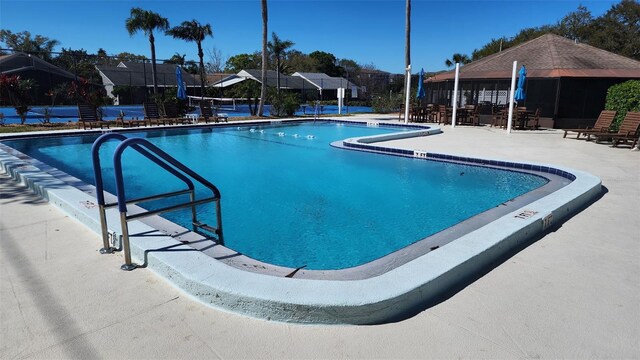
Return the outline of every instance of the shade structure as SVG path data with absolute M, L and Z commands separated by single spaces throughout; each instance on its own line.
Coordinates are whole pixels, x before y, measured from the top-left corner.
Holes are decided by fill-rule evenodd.
M 176 97 L 183 100 L 187 98 L 186 90 L 184 82 L 182 76 L 182 71 L 180 66 L 177 66 L 176 69 L 177 92 L 177 93 Z
M 522 101 L 526 99 L 526 95 L 524 90 L 526 79 L 527 74 L 526 67 L 523 65 L 520 70 L 519 73 L 517 88 L 515 92 L 514 99 L 516 101 Z
M 426 95 L 425 90 L 423 84 L 424 80 L 424 71 L 422 68 L 419 74 L 417 91 L 416 98 L 418 99 L 422 99 L 426 97 Z

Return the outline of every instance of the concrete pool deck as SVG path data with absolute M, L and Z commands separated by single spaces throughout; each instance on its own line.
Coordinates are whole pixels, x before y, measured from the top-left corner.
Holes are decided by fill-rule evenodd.
M 446 126 L 441 136 L 390 141 L 393 146 L 463 155 L 549 163 L 587 171 L 601 178 L 608 191 L 603 197 L 547 235 L 504 262 L 448 299 L 402 322 L 372 326 L 305 326 L 270 322 L 222 312 L 196 302 L 149 271 L 143 269 L 128 273 L 120 271 L 121 256 L 100 256 L 97 251 L 100 245 L 99 236 L 70 219 L 54 207 L 38 201 L 6 177 L 1 177 L 0 226 L 2 269 L 0 284 L 2 327 L 0 357 L 49 358 L 53 357 L 162 358 L 198 357 L 267 358 L 362 358 L 487 357 L 494 358 L 535 357 L 589 357 L 640 358 L 640 286 L 639 243 L 640 153 L 563 138 L 558 131 L 515 132 L 510 135 L 495 129 Z

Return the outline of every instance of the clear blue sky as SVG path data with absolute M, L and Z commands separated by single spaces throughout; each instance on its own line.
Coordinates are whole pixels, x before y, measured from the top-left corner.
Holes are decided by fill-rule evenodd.
M 178 1 L 174 0 L 134 1 L 58 1 L 0 0 L 0 27 L 14 32 L 27 31 L 61 41 L 60 47 L 86 50 L 92 54 L 102 47 L 110 54 L 128 52 L 150 56 L 148 39 L 141 33 L 130 37 L 123 24 L 133 6 L 157 12 L 168 19 L 171 26 L 179 25 L 182 21 L 195 19 L 212 25 L 214 37 L 206 39 L 203 44 L 205 49 L 217 48 L 226 57 L 242 53 L 250 53 L 261 49 L 261 8 L 259 0 Z M 269 0 L 269 33 L 276 32 L 280 38 L 293 41 L 295 49 L 307 53 L 317 50 L 329 52 L 340 58 L 352 59 L 361 64 L 374 64 L 378 69 L 394 73 L 403 73 L 404 58 L 405 0 L 350 0 L 334 1 L 312 0 Z M 571 1 L 567 0 L 539 1 L 444 1 L 412 0 L 412 62 L 414 70 L 423 67 L 427 72 L 445 69 L 444 61 L 455 52 L 469 54 L 493 38 L 514 36 L 522 28 L 553 24 L 583 3 L 595 17 L 602 15 L 618 1 Z M 186 54 L 188 59 L 197 59 L 196 45 L 168 37 L 163 34 L 156 34 L 156 49 L 158 59 L 166 59 L 177 53 Z

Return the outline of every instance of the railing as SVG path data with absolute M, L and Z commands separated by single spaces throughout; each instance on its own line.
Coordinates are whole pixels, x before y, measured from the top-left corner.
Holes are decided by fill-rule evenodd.
M 116 249 L 110 246 L 106 214 L 106 209 L 118 206 L 122 231 L 122 245 L 126 263 L 120 267 L 124 270 L 132 270 L 139 266 L 131 262 L 128 221 L 172 211 L 184 208 L 191 207 L 193 232 L 198 232 L 198 228 L 216 234 L 219 243 L 223 245 L 223 238 L 220 199 L 220 193 L 217 187 L 193 171 L 147 140 L 140 138 L 130 138 L 118 133 L 107 133 L 96 139 L 92 147 L 92 157 L 96 189 L 96 197 L 98 202 L 103 242 L 101 253 L 113 253 Z M 129 147 L 133 149 L 185 183 L 187 189 L 150 196 L 127 200 L 125 192 L 124 179 L 122 175 L 122 153 Z M 115 150 L 113 158 L 116 187 L 117 202 L 106 203 L 104 195 L 104 186 L 99 155 L 100 146 L 110 140 L 120 140 L 121 142 Z M 154 210 L 150 210 L 127 216 L 127 204 L 132 204 L 182 195 L 190 194 L 190 201 Z M 196 206 L 209 202 L 215 202 L 217 227 L 212 227 L 197 220 Z M 213 196 L 195 200 L 195 187 L 189 176 L 212 191 Z

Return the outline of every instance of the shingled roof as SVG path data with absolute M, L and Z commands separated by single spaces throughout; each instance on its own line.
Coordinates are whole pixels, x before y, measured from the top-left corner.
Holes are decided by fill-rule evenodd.
M 609 52 L 586 44 L 576 43 L 569 39 L 553 34 L 546 34 L 537 38 L 470 63 L 460 67 L 460 79 L 502 79 L 511 78 L 512 73 L 513 61 L 518 61 L 518 66 L 525 65 L 527 69 L 528 78 L 555 78 L 566 77 L 589 78 L 640 78 L 640 62 L 632 59 Z M 426 80 L 435 82 L 453 79 L 456 73 L 452 70 L 434 76 Z
M 354 84 L 341 77 L 331 77 L 323 73 L 296 72 L 291 76 L 297 76 L 302 78 L 313 85 L 319 90 L 335 90 L 339 88 L 351 88 L 356 86 Z
M 0 56 L 0 73 L 9 75 L 14 74 L 19 74 L 29 70 L 36 71 L 40 71 L 51 74 L 54 74 L 64 78 L 75 79 L 75 75 L 43 60 L 35 56 L 20 52 L 17 52 L 12 54 Z
M 133 62 L 122 62 L 117 66 L 107 66 L 97 65 L 96 67 L 103 77 L 103 83 L 111 85 L 126 85 L 139 87 L 148 86 L 153 86 L 152 69 L 151 64 L 145 64 Z M 156 76 L 159 87 L 173 87 L 177 86 L 177 82 L 175 73 L 177 64 L 156 64 Z M 200 80 L 183 70 L 182 75 L 187 87 L 200 87 Z

